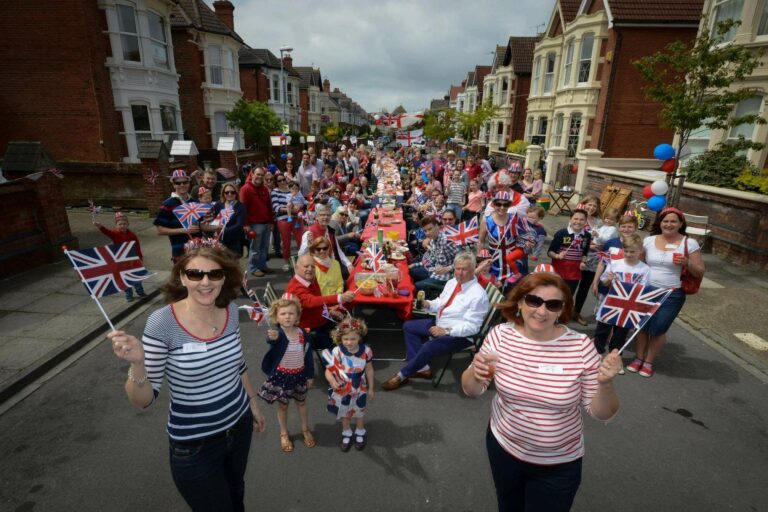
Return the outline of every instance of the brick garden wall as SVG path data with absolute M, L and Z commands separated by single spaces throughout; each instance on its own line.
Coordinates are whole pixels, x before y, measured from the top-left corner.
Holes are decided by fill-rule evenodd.
M 64 204 L 64 197 L 61 180 L 49 173 L 45 173 L 36 181 L 26 179 L 0 185 L 0 201 L 3 205 L 0 215 L 0 225 L 4 226 L 0 234 L 0 278 L 7 277 L 32 268 L 64 258 L 61 245 L 67 245 L 71 248 L 78 248 L 77 239 L 72 236 Z
M 768 197 L 724 189 L 686 184 L 679 205 L 684 212 L 692 214 L 709 216 L 709 227 L 712 231 L 711 240 L 713 252 L 728 260 L 743 264 L 755 265 L 764 270 L 768 270 Z M 632 199 L 642 199 L 642 188 L 653 180 L 634 176 L 628 173 L 589 168 L 586 193 L 599 195 L 607 185 L 612 185 L 632 190 Z

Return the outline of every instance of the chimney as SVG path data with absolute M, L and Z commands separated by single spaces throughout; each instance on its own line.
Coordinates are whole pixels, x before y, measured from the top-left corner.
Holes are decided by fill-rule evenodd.
M 292 57 L 289 55 L 291 54 L 286 54 L 283 58 L 283 65 L 287 68 L 291 68 L 292 66 Z
M 222 22 L 229 28 L 234 32 L 234 16 L 233 18 L 234 5 L 228 0 L 217 0 L 213 2 L 214 11 L 216 15 L 219 19 Z
M 336 93 L 340 93 L 340 92 L 339 88 L 334 88 L 334 91 L 332 92 Z
M 331 88 L 330 81 L 327 79 L 326 78 L 323 82 L 323 88 L 322 88 L 324 92 L 329 93 L 331 92 Z

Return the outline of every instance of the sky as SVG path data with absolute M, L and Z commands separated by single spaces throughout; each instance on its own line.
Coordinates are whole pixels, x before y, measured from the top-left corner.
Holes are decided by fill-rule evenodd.
M 547 23 L 554 7 L 554 0 L 345 0 L 231 0 L 234 5 L 235 30 L 251 48 L 268 48 L 278 57 L 280 46 L 292 46 L 293 65 L 320 67 L 321 74 L 330 80 L 332 89 L 337 87 L 369 113 L 393 109 L 401 103 L 409 113 L 427 108 L 430 101 L 446 95 L 451 84 L 458 85 L 476 65 L 491 65 L 496 45 L 506 45 L 509 36 L 532 36 Z M 204 0 L 212 8 L 213 0 Z

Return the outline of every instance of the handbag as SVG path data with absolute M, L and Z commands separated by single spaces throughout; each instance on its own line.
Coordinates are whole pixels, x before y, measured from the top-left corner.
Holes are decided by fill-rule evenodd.
M 682 267 L 681 276 L 681 288 L 686 295 L 696 294 L 699 290 L 703 277 L 696 277 L 692 274 L 691 274 L 686 265 Z M 683 241 L 684 245 L 684 255 L 687 260 L 689 253 L 687 243 L 688 237 L 686 236 Z

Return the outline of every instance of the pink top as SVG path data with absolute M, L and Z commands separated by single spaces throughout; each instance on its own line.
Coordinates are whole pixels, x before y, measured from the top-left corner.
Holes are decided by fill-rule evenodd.
M 598 389 L 597 374 L 600 358 L 589 336 L 568 329 L 560 338 L 549 341 L 534 341 L 523 336 L 512 322 L 493 327 L 479 351 L 483 354 L 493 351 L 500 355 L 494 380 L 497 393 L 492 402 L 490 428 L 500 445 L 509 453 L 520 460 L 534 464 L 551 465 L 573 461 L 584 455 L 583 424 L 579 406 L 583 406 L 590 412 L 591 401 Z
M 468 199 L 466 205 L 465 205 L 467 210 L 473 212 L 479 212 L 483 210 L 483 192 L 480 190 L 476 190 L 478 191 L 468 193 Z

